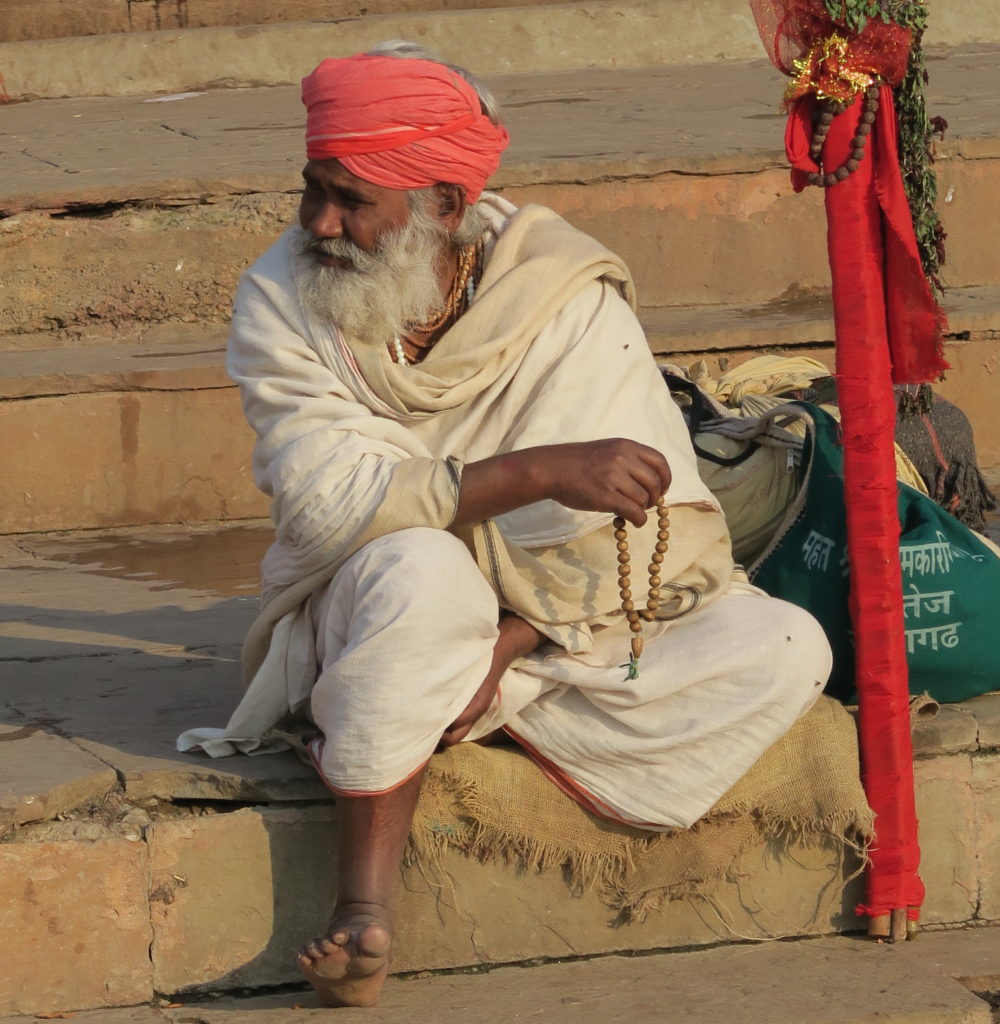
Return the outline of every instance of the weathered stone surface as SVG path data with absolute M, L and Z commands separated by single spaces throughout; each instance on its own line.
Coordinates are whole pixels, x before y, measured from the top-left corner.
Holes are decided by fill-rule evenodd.
M 856 885 L 844 894 L 841 881 L 850 871 L 830 849 L 793 846 L 782 856 L 764 846 L 750 850 L 734 869 L 732 880 L 688 900 L 666 903 L 642 921 L 615 927 L 614 914 L 594 891 L 572 897 L 559 871 L 520 875 L 508 867 L 484 864 L 447 850 L 435 864 L 418 864 L 404 871 L 397 887 L 398 915 L 393 970 L 399 972 L 630 950 L 696 945 L 741 938 L 827 933 L 835 928 L 854 926 L 853 905 L 861 894 Z M 247 810 L 213 817 L 155 823 L 148 833 L 152 870 L 153 958 L 157 990 L 172 992 L 196 988 L 221 989 L 292 982 L 300 977 L 290 954 L 297 945 L 325 927 L 335 894 L 334 809 L 315 808 L 307 810 Z
M 325 928 L 333 904 L 335 863 L 332 807 L 303 810 L 245 810 L 212 817 L 154 823 L 147 833 L 151 867 L 150 903 L 154 937 L 152 951 L 156 989 L 167 993 L 203 986 L 225 988 L 279 984 L 299 979 L 293 956 L 296 947 Z
M 402 6 L 401 0 L 283 0 L 279 5 L 267 0 L 173 0 L 169 4 L 156 0 L 0 0 L 0 41 L 59 38 L 122 32 L 142 32 L 170 29 L 271 24 L 276 22 L 323 21 L 358 18 L 366 15 L 391 13 Z M 514 6 L 521 4 L 521 0 L 404 0 L 408 11 Z
M 232 388 L 177 392 L 111 393 L 34 399 L 30 402 L 0 402 L 0 432 L 9 440 L 0 453 L 0 478 L 4 478 L 11 503 L 9 518 L 20 532 L 151 522 L 182 522 L 202 518 L 235 519 L 261 516 L 266 504 L 250 478 L 249 459 L 253 438 L 240 412 L 237 392 Z M 216 436 L 226 423 L 228 447 L 204 444 L 205 438 Z M 30 460 L 22 456 L 27 450 L 34 452 Z
M 158 350 L 135 344 L 95 345 L 76 348 L 54 347 L 41 351 L 13 351 L 5 353 L 0 361 L 0 399 L 121 391 L 218 389 L 233 386 L 224 370 L 225 335 L 221 337 L 208 326 L 200 339 L 192 343 L 166 346 Z
M 0 846 L 0 873 L 4 896 L 0 905 L 0 1012 L 34 1014 L 145 1002 L 152 997 L 152 966 L 149 956 L 150 928 L 147 891 L 147 851 L 143 843 L 104 839 L 97 842 L 8 843 Z
M 980 877 L 979 898 L 979 917 L 989 921 L 1000 921 L 1000 755 L 995 753 L 972 759 L 972 783 L 975 802 L 976 828 Z
M 5 688 L 5 696 L 28 721 L 58 716 L 61 728 L 83 752 L 118 772 L 129 798 L 252 800 L 324 799 L 326 794 L 313 769 L 289 753 L 250 758 L 241 756 L 219 759 L 176 751 L 178 734 L 195 726 L 223 726 L 244 692 L 235 647 L 221 656 L 214 650 L 187 651 L 182 648 L 162 655 L 123 653 L 64 659 L 54 662 L 44 658 L 24 666 Z M 191 611 L 192 619 L 206 613 Z
M 975 750 L 977 746 L 977 722 L 971 711 L 963 705 L 946 705 L 940 706 L 936 714 L 918 718 L 913 727 L 912 736 L 914 754 L 918 756 L 929 756 Z
M 988 694 L 969 701 L 964 705 L 974 716 L 978 727 L 978 741 L 980 749 L 987 750 L 1000 748 L 1000 694 Z
M 8 723 L 31 723 L 37 731 L 23 740 L 0 742 L 0 771 L 14 779 L 20 759 L 29 790 L 48 791 L 57 784 L 85 785 L 88 797 L 97 783 L 115 786 L 117 771 L 129 799 L 211 799 L 249 801 L 327 799 L 314 771 L 292 754 L 216 759 L 176 751 L 177 735 L 194 726 L 224 726 L 244 691 L 238 653 L 242 639 L 256 613 L 258 565 L 272 533 L 267 526 L 251 524 L 207 531 L 175 526 L 159 530 L 36 536 L 0 542 L 0 564 L 9 621 L 0 622 L 0 644 L 10 660 L 0 661 L 0 693 L 12 709 Z M 76 751 L 73 773 L 61 781 L 55 759 L 36 770 L 15 753 L 33 743 L 45 743 L 56 751 Z M 54 723 L 69 740 L 36 736 L 42 723 Z M 69 799 L 60 798 L 44 814 L 65 810 Z M 95 766 L 103 774 L 93 783 Z
M 907 946 L 907 954 L 924 966 L 929 971 L 959 980 L 971 991 L 979 993 L 1000 991 L 1000 930 L 995 925 L 920 932 L 916 942 Z
M 973 919 L 978 904 L 979 870 L 977 859 L 975 824 L 976 812 L 972 789 L 972 758 L 967 755 L 958 754 L 919 760 L 914 765 L 916 803 L 921 851 L 920 873 L 926 887 L 926 900 L 921 911 L 921 920 L 928 924 L 965 922 Z
M 113 769 L 65 738 L 44 732 L 45 725 L 27 720 L 23 726 L 0 724 L 0 835 L 11 826 L 47 819 L 113 791 L 117 785 L 117 776 Z
M 175 1024 L 177 1017 L 169 1016 L 159 1009 L 144 1005 L 76 1012 L 66 1018 L 72 1020 L 73 1024 Z M 0 1024 L 29 1024 L 29 1019 L 22 1016 L 0 1019 Z M 257 1024 L 269 1024 L 271 1023 L 257 1020 Z
M 141 530 L 89 531 L 0 538 L 0 571 L 4 571 L 5 621 L 0 622 L 5 656 L 31 664 L 37 658 L 133 651 L 165 657 L 186 653 L 193 659 L 203 656 L 219 661 L 237 656 L 237 649 L 258 610 L 259 561 L 274 534 L 269 522 L 251 521 L 229 526 L 220 523 L 172 525 Z M 18 665 L 5 668 L 4 695 L 24 690 Z M 31 679 L 27 692 L 38 691 L 39 677 Z
M 141 37 L 116 35 L 3 44 L 6 91 L 13 98 L 144 94 L 210 88 L 290 84 L 297 81 L 325 57 L 346 56 L 391 38 L 418 39 L 483 75 L 541 70 L 563 71 L 590 66 L 690 65 L 718 59 L 754 59 L 760 56 L 758 35 L 749 12 L 731 0 L 718 0 L 710 6 L 722 12 L 726 30 L 720 33 L 718 21 L 705 13 L 706 0 L 674 0 L 666 6 L 653 0 L 590 0 L 584 3 L 535 4 L 518 7 L 426 12 L 411 9 L 357 19 L 152 33 Z
M 666 1021 L 709 1024 L 837 1024 L 990 1024 L 990 1008 L 958 983 L 934 971 L 916 969 L 907 949 L 842 938 L 793 943 L 748 944 L 717 949 L 636 957 L 607 957 L 578 962 L 500 968 L 484 973 L 388 980 L 378 1009 L 337 1012 L 337 1019 L 382 1024 L 466 1024 L 471 1020 L 493 1023 L 531 1019 L 551 1024 L 605 1024 L 627 1020 L 641 1024 Z M 179 1024 L 296 1024 L 329 1021 L 329 1011 L 319 1010 L 313 996 L 296 993 L 243 1001 L 227 1000 L 164 1011 Z
M 957 404 L 973 425 L 978 459 L 987 479 L 1000 480 L 1000 434 L 990 416 L 995 413 L 995 403 L 989 396 L 996 393 L 998 374 L 1000 370 L 1000 343 L 996 318 L 991 336 L 947 346 L 946 353 L 952 369 L 948 371 L 947 380 L 935 386 L 935 393 Z M 994 685 L 1000 688 L 1000 677 Z
M 354 53 L 387 38 L 414 38 L 482 73 L 539 69 L 563 70 L 581 66 L 695 64 L 760 57 L 760 42 L 748 10 L 737 0 L 673 0 L 665 5 L 643 0 L 628 2 L 536 3 L 505 11 L 516 0 L 366 0 L 303 0 L 275 5 L 262 0 L 179 0 L 175 3 L 99 0 L 87 16 L 65 3 L 59 5 L 60 17 L 51 16 L 56 0 L 35 0 L 19 18 L 3 17 L 4 38 L 40 41 L 6 44 L 7 89 L 11 96 L 119 94 L 161 90 L 178 91 L 210 85 L 272 85 L 294 81 L 325 57 Z M 929 45 L 953 47 L 971 43 L 996 43 L 1000 37 L 1000 21 L 992 10 L 968 10 L 972 0 L 955 0 L 930 22 Z M 155 30 L 134 38 L 48 39 L 56 35 L 82 35 L 90 24 L 108 33 Z M 202 26 L 235 26 L 182 33 L 175 29 Z M 282 25 L 261 25 L 286 19 L 294 23 Z

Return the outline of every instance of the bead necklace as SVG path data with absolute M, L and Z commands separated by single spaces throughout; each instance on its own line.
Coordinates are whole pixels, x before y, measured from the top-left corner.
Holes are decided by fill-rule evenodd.
M 636 610 L 630 587 L 630 558 L 627 539 L 626 520 L 620 516 L 614 517 L 613 524 L 618 554 L 619 574 L 618 580 L 623 610 L 629 623 L 629 627 L 632 634 L 629 661 L 621 666 L 628 669 L 626 679 L 633 680 L 638 677 L 639 663 L 643 648 L 642 621 L 652 621 L 660 604 L 661 583 L 660 568 L 669 544 L 669 511 L 662 496 L 656 502 L 658 521 L 657 541 L 648 567 L 649 581 L 648 599 L 644 610 Z
M 423 324 L 406 323 L 407 338 L 416 349 L 430 350 L 438 339 L 418 340 L 412 337 L 412 333 L 433 334 L 451 320 L 456 320 L 466 312 L 475 297 L 477 283 L 482 273 L 484 245 L 481 239 L 475 243 L 461 248 L 458 255 L 458 268 L 450 290 L 442 308 Z M 398 364 L 402 366 L 415 364 L 417 359 L 408 355 L 403 347 L 401 338 L 397 336 L 390 344 L 390 353 Z
M 879 106 L 880 86 L 874 83 L 864 91 L 864 109 L 852 143 L 853 147 L 851 155 L 845 163 L 831 172 L 823 173 L 811 172 L 806 175 L 809 184 L 822 187 L 830 187 L 845 180 L 856 170 L 865 153 L 866 142 L 874 124 Z M 810 155 L 815 162 L 820 165 L 825 140 L 835 116 L 846 110 L 846 106 L 836 101 L 826 101 L 815 108 L 814 116 L 816 120 L 810 146 Z

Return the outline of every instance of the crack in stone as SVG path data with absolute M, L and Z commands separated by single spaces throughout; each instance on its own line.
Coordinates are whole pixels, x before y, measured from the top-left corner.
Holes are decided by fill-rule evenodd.
M 60 170 L 65 170 L 60 165 L 30 152 L 26 149 L 22 149 L 20 152 L 31 159 L 41 162 L 47 165 Z
M 79 174 L 78 170 L 64 166 L 30 152 L 26 149 L 22 149 L 20 152 L 27 157 L 47 165 L 67 174 Z
M 0 664 L 15 663 L 35 664 L 49 662 L 59 662 L 78 659 L 90 659 L 108 657 L 143 655 L 174 655 L 180 659 L 188 655 L 197 655 L 204 650 L 218 651 L 220 644 L 206 644 L 192 647 L 183 647 L 171 645 L 163 645 L 155 650 L 147 648 L 110 648 L 102 651 L 30 656 L 0 657 Z M 236 658 L 218 657 L 210 660 L 236 664 Z M 238 644 L 228 645 L 238 647 Z M 10 708 L 16 714 L 16 709 Z
M 192 386 L 181 388 L 156 387 L 137 385 L 122 381 L 122 386 L 118 388 L 106 387 L 100 389 L 75 391 L 71 390 L 61 391 L 46 391 L 35 394 L 5 397 L 0 397 L 0 402 L 24 402 L 42 398 L 79 397 L 89 395 L 134 393 L 163 393 L 176 394 L 180 392 L 230 390 L 236 388 L 237 384 L 212 385 L 201 387 Z
M 126 775 L 121 769 L 93 750 L 81 745 L 78 738 L 63 731 L 58 730 L 54 725 L 49 727 L 83 753 L 92 757 L 105 765 L 115 773 L 117 785 L 114 792 L 119 795 L 124 796 L 126 792 Z M 106 801 L 107 795 L 103 797 Z
M 160 127 L 165 130 L 194 140 L 199 140 L 198 136 L 179 128 L 174 127 L 166 124 L 161 123 Z

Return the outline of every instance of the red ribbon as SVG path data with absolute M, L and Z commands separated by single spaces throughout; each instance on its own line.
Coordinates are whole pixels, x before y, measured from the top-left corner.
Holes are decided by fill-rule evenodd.
M 853 281 L 844 280 L 844 269 L 854 261 L 863 262 L 884 288 L 884 322 L 891 359 L 891 381 L 900 385 L 936 381 L 949 366 L 943 355 L 942 339 L 946 320 L 932 293 L 922 269 L 909 207 L 899 168 L 896 119 L 891 88 L 881 87 L 879 109 L 859 169 L 845 181 L 826 189 L 829 249 L 834 283 L 833 292 L 839 365 L 841 361 L 841 322 L 854 306 Z M 786 129 L 786 152 L 792 167 L 792 184 L 797 193 L 807 186 L 806 174 L 821 170 L 809 155 L 815 98 L 810 96 L 797 100 L 789 116 Z M 863 106 L 860 97 L 847 111 L 835 118 L 825 143 L 824 158 L 827 169 L 838 167 L 850 157 Z M 870 220 L 884 235 L 881 256 L 876 261 L 873 251 L 853 251 L 852 246 L 858 244 L 856 219 Z

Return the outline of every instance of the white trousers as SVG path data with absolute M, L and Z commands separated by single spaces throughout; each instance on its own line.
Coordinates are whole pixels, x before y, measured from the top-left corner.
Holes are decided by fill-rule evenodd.
M 497 699 L 470 736 L 471 740 L 503 725 L 562 787 L 605 817 L 653 828 L 687 827 L 697 820 L 817 698 L 831 668 L 829 645 L 816 620 L 798 608 L 738 583 L 730 592 L 677 620 L 647 624 L 638 679 L 625 679 L 630 634 L 626 621 L 594 631 L 594 650 L 574 657 L 550 644 L 515 662 L 503 677 Z M 325 737 L 316 759 L 327 782 L 337 792 L 371 794 L 389 791 L 421 768 L 486 676 L 497 636 L 498 602 L 463 544 L 445 531 L 419 528 L 392 533 L 367 545 L 349 559 L 311 606 L 320 673 L 311 695 L 311 715 Z

